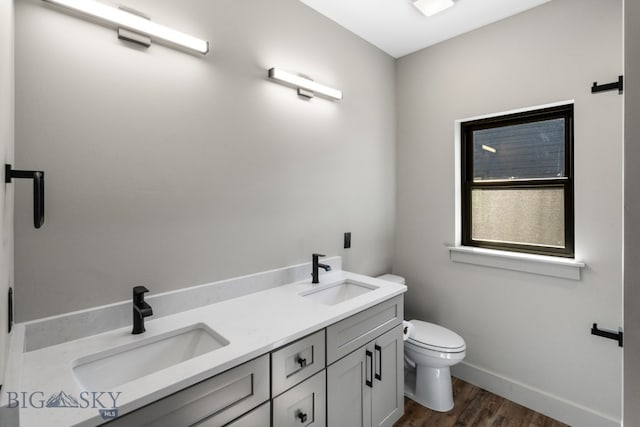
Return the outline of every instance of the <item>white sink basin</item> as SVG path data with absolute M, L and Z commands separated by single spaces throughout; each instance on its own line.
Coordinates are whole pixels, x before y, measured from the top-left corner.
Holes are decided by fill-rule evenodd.
M 98 353 L 75 360 L 72 364 L 75 377 L 86 390 L 99 391 L 106 391 L 118 386 L 215 350 L 227 345 L 230 342 L 203 324 L 196 324 L 146 339 L 142 337 L 140 341 Z
M 325 305 L 335 305 L 359 296 L 378 288 L 377 286 L 372 285 L 349 280 L 345 280 L 337 283 L 319 287 L 299 294 L 299 295 Z

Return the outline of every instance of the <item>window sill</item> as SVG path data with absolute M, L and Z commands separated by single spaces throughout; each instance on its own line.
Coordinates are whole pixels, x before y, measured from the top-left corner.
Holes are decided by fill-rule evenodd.
M 451 261 L 464 263 L 524 272 L 567 279 L 577 280 L 581 280 L 581 271 L 587 264 L 573 259 L 520 253 L 488 249 L 463 246 L 458 246 L 454 247 L 449 247 Z

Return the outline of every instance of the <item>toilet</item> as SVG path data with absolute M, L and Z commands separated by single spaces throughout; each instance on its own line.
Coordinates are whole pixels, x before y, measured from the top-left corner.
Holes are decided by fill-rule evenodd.
M 453 399 L 450 367 L 462 361 L 466 354 L 466 345 L 464 339 L 451 330 L 435 324 L 418 320 L 412 320 L 404 323 L 405 340 L 404 344 L 405 358 L 405 396 L 426 407 L 436 411 L 445 412 L 454 408 Z M 405 284 L 404 278 L 396 275 L 387 274 L 379 277 L 379 279 Z

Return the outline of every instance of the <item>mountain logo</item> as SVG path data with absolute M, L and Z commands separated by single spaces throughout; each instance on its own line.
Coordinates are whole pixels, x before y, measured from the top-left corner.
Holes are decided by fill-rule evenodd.
M 56 394 L 55 393 L 50 396 L 46 403 L 46 407 L 51 408 L 76 408 L 80 407 L 78 401 L 71 395 L 66 394 L 63 390 Z

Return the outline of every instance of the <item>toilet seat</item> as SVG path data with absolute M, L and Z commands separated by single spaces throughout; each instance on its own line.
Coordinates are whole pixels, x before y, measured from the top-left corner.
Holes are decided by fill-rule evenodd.
M 414 333 L 409 337 L 408 342 L 417 347 L 423 348 L 428 350 L 445 353 L 458 353 L 466 351 L 466 345 L 464 339 L 454 332 L 441 326 L 418 320 L 409 321 L 414 325 Z

